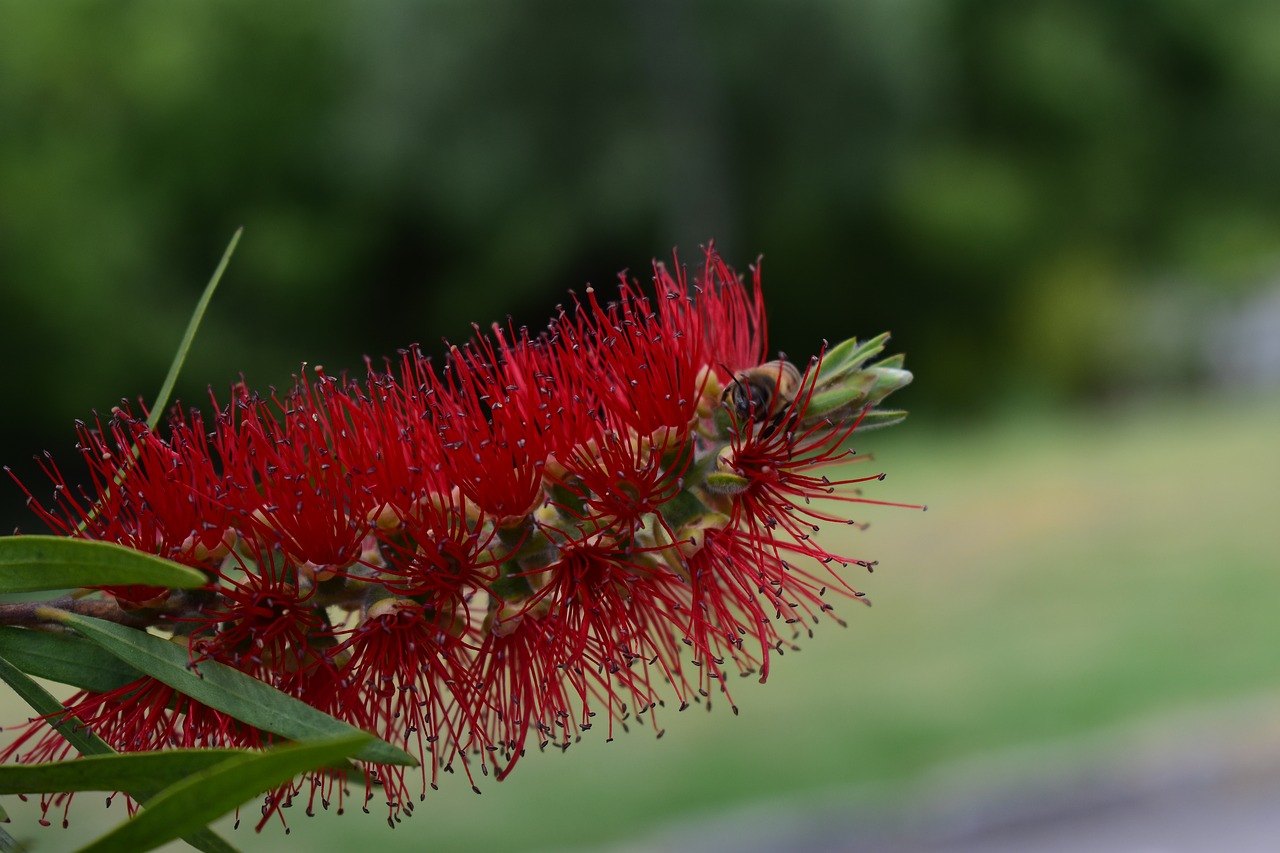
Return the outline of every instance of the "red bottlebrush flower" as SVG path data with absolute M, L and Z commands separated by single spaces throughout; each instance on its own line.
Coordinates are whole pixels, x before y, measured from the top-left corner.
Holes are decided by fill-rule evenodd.
M 769 361 L 758 264 L 746 284 L 710 248 L 693 282 L 683 267 L 655 264 L 652 295 L 624 279 L 611 302 L 590 288 L 540 334 L 499 326 L 450 351 L 439 370 L 413 346 L 358 382 L 312 369 L 285 391 L 262 397 L 239 387 L 206 432 L 199 413 L 174 417 L 164 438 L 120 410 L 105 429 L 79 429 L 93 487 L 73 493 L 51 458 L 44 463 L 57 493 L 50 509 L 31 499 L 37 514 L 59 533 L 112 541 L 199 567 L 210 577 L 205 589 L 164 599 L 153 590 L 109 589 L 124 604 L 148 602 L 153 624 L 187 638 L 193 659 L 215 659 L 422 757 L 418 796 L 445 772 L 507 776 L 532 742 L 563 748 L 593 728 L 624 727 L 672 698 L 683 708 L 724 691 L 730 672 L 769 674 L 770 658 L 827 612 L 826 589 L 860 598 L 841 572 L 873 564 L 832 553 L 816 537 L 821 526 L 854 524 L 844 510 L 852 503 L 876 504 L 855 490 L 873 477 L 838 476 L 832 467 L 861 460 L 845 448 L 857 428 L 901 417 L 876 407 L 911 378 L 897 356 L 875 362 L 885 338 L 841 343 L 800 371 L 784 359 Z M 119 750 L 146 750 L 177 746 L 265 746 L 271 737 L 145 677 L 116 691 L 78 694 L 66 707 Z M 413 787 L 400 765 L 366 764 L 365 808 L 381 786 L 392 824 L 413 812 Z M 342 793 L 342 780 L 321 770 L 268 796 L 264 820 L 310 786 L 309 806 Z M 32 726 L 0 760 L 43 761 L 69 754 L 59 735 Z
M 72 745 L 50 725 L 65 716 L 71 716 L 119 752 L 143 752 L 174 748 L 261 748 L 270 744 L 272 737 L 225 714 L 194 701 L 158 680 L 145 676 L 104 693 L 81 690 L 62 703 L 67 710 L 52 719 L 38 718 L 29 721 L 15 740 L 0 753 L 0 764 L 12 761 L 27 764 L 64 760 L 71 756 Z M 67 824 L 66 812 L 69 808 L 73 792 L 41 795 L 42 824 L 48 825 L 47 817 L 51 808 L 60 807 L 64 810 L 63 825 Z M 135 813 L 138 804 L 126 796 L 128 812 Z
M 391 743 L 408 749 L 421 760 L 420 796 L 428 785 L 436 789 L 438 769 L 453 773 L 456 760 L 475 788 L 470 756 L 479 755 L 481 772 L 488 775 L 486 730 L 480 723 L 482 697 L 477 694 L 468 642 L 472 639 L 451 613 L 446 615 L 406 599 L 386 598 L 371 606 L 364 619 L 333 652 L 334 659 L 341 662 L 342 686 L 339 702 L 341 708 L 358 708 L 358 723 Z M 387 797 L 388 821 L 393 823 L 402 812 L 413 813 L 412 801 L 403 766 L 379 765 L 369 768 L 370 780 L 379 784 Z M 366 793 L 366 804 L 372 795 L 372 786 Z
M 639 294 L 624 280 L 620 286 L 619 300 L 605 308 L 600 305 L 594 288 L 588 288 L 586 304 L 579 304 L 573 315 L 562 315 L 554 327 L 558 360 L 584 399 L 589 413 L 599 411 L 602 422 L 612 429 L 628 428 L 645 435 L 663 427 L 684 428 L 689 423 L 697 404 L 699 358 L 703 345 L 698 313 L 691 308 L 689 294 L 668 290 L 655 301 Z
M 496 519 L 525 516 L 539 498 L 542 469 L 548 449 L 550 412 L 545 405 L 545 376 L 539 374 L 512 376 L 508 373 L 522 366 L 517 357 L 529 344 L 525 340 L 514 348 L 497 350 L 486 338 L 479 338 L 465 348 L 453 348 L 443 377 L 437 374 L 427 360 L 405 362 L 403 384 L 427 389 L 425 415 L 435 426 L 439 460 L 450 481 L 486 513 Z
M 272 399 L 276 411 L 264 400 L 241 389 L 218 429 L 217 439 L 227 482 L 227 501 L 240 516 L 244 534 L 276 542 L 293 560 L 318 566 L 345 566 L 358 559 L 369 524 L 370 497 L 354 487 L 349 471 L 334 450 L 347 425 L 333 396 L 344 394 L 335 381 L 318 372 L 314 385 L 304 374 L 283 400 Z
M 570 542 L 563 547 L 561 560 L 552 566 L 523 573 L 534 592 L 514 614 L 507 614 L 500 628 L 490 631 L 480 655 L 483 688 L 492 698 L 494 724 L 502 733 L 498 740 L 508 761 L 499 778 L 507 775 L 523 753 L 530 730 L 536 732 L 540 749 L 554 744 L 563 748 L 593 726 L 594 717 L 602 713 L 612 740 L 615 720 L 623 721 L 631 714 L 641 715 L 662 702 L 657 682 L 671 683 L 684 704 L 677 649 L 670 628 L 670 613 L 680 608 L 682 581 L 661 564 L 644 564 L 639 555 L 626 559 L 616 542 Z
M 404 518 L 382 516 L 378 539 L 380 545 L 379 579 L 388 591 L 415 598 L 444 614 L 467 622 L 472 592 L 487 590 L 489 583 L 500 574 L 498 562 L 491 549 L 498 541 L 498 535 L 483 515 L 456 492 L 427 493 Z
M 750 289 L 744 286 L 739 277 L 713 249 L 708 249 L 704 257 L 703 271 L 699 282 L 690 288 L 685 271 L 677 264 L 677 274 L 674 280 L 663 264 L 655 264 L 655 278 L 660 289 L 678 293 L 696 292 L 695 308 L 698 314 L 704 357 L 703 365 L 736 372 L 767 361 L 767 331 L 759 262 L 751 267 L 752 285 Z
M 579 528 L 611 527 L 618 533 L 629 533 L 680 491 L 680 483 L 694 455 L 687 451 L 688 430 L 663 428 L 648 436 L 641 436 L 629 430 L 623 432 L 605 431 L 581 445 L 566 451 L 548 473 L 547 480 L 560 488 L 552 490 L 551 501 L 567 516 L 577 520 Z
M 41 464 L 55 486 L 54 505 L 47 509 L 23 486 L 30 506 L 57 534 L 112 542 L 197 567 L 206 567 L 225 553 L 234 540 L 220 497 L 221 485 L 208 451 L 200 414 L 193 410 L 187 419 L 175 414 L 167 441 L 130 414 L 126 406 L 115 409 L 107 428 L 78 423 L 79 450 L 87 465 L 92 484 L 91 490 L 74 493 L 48 453 Z M 118 599 L 127 603 L 152 603 L 167 596 L 166 589 L 151 587 L 105 587 Z
M 318 664 L 323 659 L 320 651 L 332 643 L 333 632 L 324 613 L 311 602 L 315 580 L 308 566 L 291 564 L 283 552 L 246 539 L 243 547 L 223 562 L 215 598 L 202 606 L 198 614 L 173 619 L 189 634 L 193 659 L 211 658 L 282 689 L 295 673 Z
M 401 351 L 402 363 L 398 376 L 391 371 L 377 372 L 370 365 L 365 386 L 348 382 L 343 392 L 326 395 L 331 421 L 345 425 L 334 434 L 334 453 L 351 480 L 354 493 L 361 495 L 361 504 L 370 506 L 370 520 L 374 526 L 415 511 L 419 501 L 427 494 L 450 491 L 442 466 L 443 452 L 427 406 L 435 391 L 414 378 L 423 358 L 416 349 Z

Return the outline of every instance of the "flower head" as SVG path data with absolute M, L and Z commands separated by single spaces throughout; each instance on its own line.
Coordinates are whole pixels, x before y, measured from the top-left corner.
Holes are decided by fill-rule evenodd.
M 758 264 L 746 284 L 709 248 L 698 276 L 655 263 L 651 293 L 624 279 L 612 301 L 591 287 L 538 334 L 499 326 L 450 351 L 438 367 L 412 346 L 359 380 L 304 369 L 291 389 L 262 396 L 238 386 L 207 425 L 198 412 L 175 415 L 162 433 L 118 409 L 106 426 L 79 427 L 92 486 L 74 494 L 51 459 L 44 463 L 57 493 L 51 508 L 32 500 L 37 513 L 58 533 L 117 542 L 198 567 L 209 577 L 205 589 L 165 600 L 163 590 L 104 589 L 123 604 L 148 603 L 157 625 L 188 645 L 193 660 L 216 659 L 421 756 L 416 788 L 398 765 L 367 764 L 365 804 L 380 786 L 393 824 L 443 771 L 507 775 L 532 745 L 565 747 L 602 722 L 607 733 L 666 704 L 710 703 L 731 672 L 768 674 L 771 656 L 829 613 L 828 590 L 860 599 L 844 570 L 873 563 L 829 551 L 816 535 L 823 526 L 852 524 L 847 509 L 866 500 L 855 488 L 877 477 L 847 476 L 842 465 L 864 459 L 847 447 L 857 428 L 902 417 L 877 408 L 883 397 L 910 381 L 899 356 L 871 363 L 885 341 L 847 342 L 816 356 L 804 369 L 768 355 Z M 273 739 L 148 679 L 115 692 L 78 694 L 67 707 L 119 750 L 148 750 L 170 745 L 263 745 Z M 32 729 L 0 757 L 42 761 L 68 750 L 58 735 Z M 311 776 L 311 797 L 327 802 L 337 782 L 324 773 Z M 301 782 L 273 794 L 268 813 L 301 791 Z

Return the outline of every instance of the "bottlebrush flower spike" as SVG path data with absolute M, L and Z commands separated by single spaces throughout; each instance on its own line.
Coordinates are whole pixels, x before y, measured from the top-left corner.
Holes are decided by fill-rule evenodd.
M 50 455 L 37 459 L 54 485 L 54 501 L 47 508 L 25 488 L 29 505 L 55 533 L 112 542 L 194 566 L 227 553 L 234 536 L 220 492 L 221 486 L 210 455 L 199 411 L 176 414 L 167 440 L 148 430 L 144 421 L 133 416 L 126 403 L 114 409 L 105 428 L 99 419 L 92 427 L 84 422 L 77 422 L 78 448 L 91 478 L 92 490 L 73 490 Z M 151 587 L 109 588 L 119 602 L 138 606 L 163 600 L 168 590 Z M 127 472 L 127 485 L 121 477 Z
M 163 434 L 118 409 L 106 427 L 79 427 L 91 486 L 74 493 L 51 458 L 43 463 L 57 495 L 49 508 L 31 498 L 36 514 L 59 534 L 116 542 L 199 568 L 209 581 L 194 592 L 106 587 L 98 593 L 130 610 L 118 620 L 170 632 L 197 659 L 217 660 L 420 756 L 416 793 L 437 785 L 440 769 L 477 777 L 508 774 L 532 745 L 565 747 L 595 727 L 613 731 L 666 705 L 710 704 L 731 673 L 768 675 L 772 655 L 790 645 L 832 610 L 828 590 L 861 600 L 846 572 L 874 562 L 833 552 L 816 535 L 825 525 L 858 525 L 849 508 L 877 502 L 857 490 L 883 475 L 849 476 L 843 466 L 866 460 L 847 446 L 858 430 L 898 421 L 905 413 L 879 408 L 883 399 L 912 380 L 900 355 L 878 360 L 887 336 L 825 348 L 803 368 L 768 354 L 759 265 L 746 283 L 708 248 L 699 275 L 655 263 L 652 293 L 624 279 L 612 302 L 592 287 L 561 310 L 543 333 L 496 325 L 434 364 L 412 346 L 358 380 L 305 369 L 290 389 L 261 396 L 239 386 L 211 419 L 177 412 Z M 266 745 L 276 740 L 147 679 L 108 693 L 79 692 L 66 706 L 119 751 L 151 750 L 170 745 Z M 392 824 L 411 812 L 415 786 L 401 766 L 365 763 L 365 805 L 381 788 Z M 37 719 L 0 758 L 34 763 L 69 753 L 69 745 Z M 322 770 L 310 776 L 311 801 L 327 801 L 340 783 Z M 268 797 L 267 816 L 302 790 L 305 780 Z

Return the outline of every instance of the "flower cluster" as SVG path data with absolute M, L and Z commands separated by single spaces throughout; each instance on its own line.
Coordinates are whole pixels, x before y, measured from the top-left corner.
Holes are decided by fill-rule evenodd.
M 656 263 L 652 296 L 625 279 L 611 302 L 589 288 L 540 333 L 498 325 L 434 363 L 412 347 L 356 380 L 306 368 L 291 389 L 263 396 L 238 386 L 227 403 L 174 415 L 162 434 L 122 406 L 104 421 L 79 425 L 79 447 L 92 475 L 88 488 L 72 489 L 51 458 L 43 462 L 56 487 L 53 503 L 30 505 L 58 533 L 119 543 L 201 569 L 209 582 L 197 592 L 135 587 L 103 588 L 126 613 L 147 617 L 188 644 L 193 659 L 218 660 L 423 757 L 416 784 L 400 766 L 366 765 L 366 805 L 380 786 L 394 822 L 441 771 L 504 777 L 530 747 L 567 746 L 589 728 L 652 721 L 657 706 L 711 703 L 733 674 L 767 676 L 770 658 L 828 611 L 827 588 L 858 597 L 839 569 L 872 564 L 829 552 L 813 535 L 823 523 L 852 524 L 841 504 L 865 502 L 856 485 L 877 476 L 844 478 L 830 467 L 856 460 L 847 444 L 854 429 L 901 418 L 875 405 L 911 379 L 898 356 L 870 364 L 885 339 L 840 344 L 800 368 L 768 356 L 758 267 L 747 285 L 710 249 L 697 276 Z M 266 745 L 272 738 L 146 677 L 108 693 L 78 692 L 66 706 L 116 750 Z M 50 730 L 31 726 L 2 758 L 37 762 L 67 755 L 71 746 Z M 310 798 L 327 801 L 341 785 L 319 773 L 310 780 Z M 276 794 L 276 803 L 299 795 L 304 781 Z

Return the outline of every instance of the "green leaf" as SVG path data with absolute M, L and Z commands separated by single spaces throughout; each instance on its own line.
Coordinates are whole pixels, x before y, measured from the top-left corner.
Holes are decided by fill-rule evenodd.
M 67 791 L 129 791 L 161 788 L 238 755 L 251 754 L 247 750 L 225 749 L 182 749 L 140 753 L 99 755 L 33 765 L 0 765 L 0 794 L 49 793 Z
M 372 735 L 354 730 L 349 733 L 317 742 L 282 746 L 263 752 L 233 757 L 174 784 L 157 794 L 142 812 L 95 842 L 81 849 L 81 853 L 139 853 L 160 846 L 233 810 L 259 794 L 283 784 L 301 773 L 333 763 L 358 752 L 372 740 Z
M 196 306 L 165 379 L 150 410 L 146 423 L 149 430 L 154 430 L 163 415 L 175 384 L 203 317 L 243 232 L 243 227 L 236 230 L 221 259 Z M 111 486 L 101 496 L 98 502 L 78 525 L 77 530 L 82 532 L 97 515 L 105 503 L 110 493 L 110 489 L 118 487 L 127 477 L 131 468 L 123 467 L 116 473 Z M 136 445 L 131 448 L 132 458 L 137 459 L 138 449 Z
M 186 649 L 176 644 L 141 631 L 101 620 L 49 609 L 40 611 L 43 616 L 69 626 L 126 663 L 202 703 L 249 725 L 299 742 L 358 732 L 356 728 L 272 687 L 257 679 L 215 661 L 205 660 L 193 665 Z M 380 739 L 375 739 L 357 756 L 363 760 L 383 764 L 417 765 L 417 761 L 406 752 Z
M 128 666 L 94 643 L 76 635 L 31 630 L 10 626 L 0 626 L 0 653 L 22 671 L 31 675 L 95 692 L 108 692 L 142 677 L 142 673 Z
M 32 536 L 0 537 L 0 594 L 44 590 L 66 589 L 89 586 L 111 586 L 134 585 L 176 588 L 199 588 L 207 583 L 207 576 L 195 569 L 113 543 L 64 537 Z
M 147 422 L 148 429 L 155 429 L 167 406 L 174 386 L 213 295 L 225 271 L 243 233 L 243 227 L 239 227 L 234 233 L 218 265 L 206 286 L 189 322 L 169 370 L 150 412 Z
M 42 717 L 83 755 L 102 755 L 115 753 L 113 749 L 98 736 L 84 726 L 80 720 L 68 713 L 64 706 L 41 686 L 3 657 L 0 657 L 0 677 Z
M 0 656 L 0 676 L 40 715 L 46 718 L 50 725 L 84 756 L 100 756 L 116 754 L 112 747 L 91 731 L 77 718 L 67 712 L 63 705 L 36 682 L 4 658 Z M 211 830 L 203 828 L 184 834 L 183 840 L 205 853 L 237 853 L 236 849 Z M 127 791 L 138 802 L 147 803 L 152 795 L 153 788 Z

